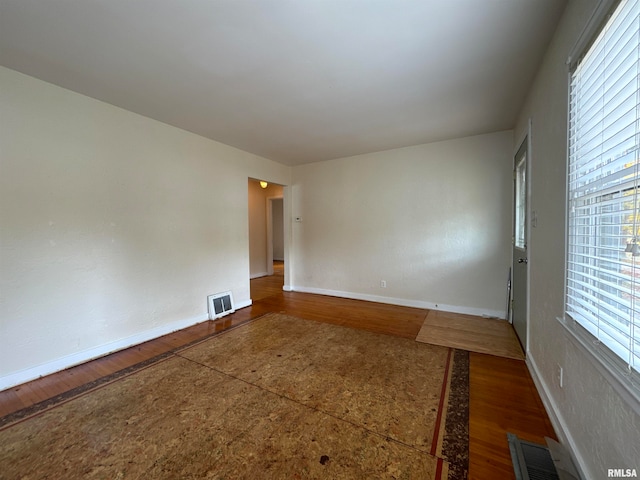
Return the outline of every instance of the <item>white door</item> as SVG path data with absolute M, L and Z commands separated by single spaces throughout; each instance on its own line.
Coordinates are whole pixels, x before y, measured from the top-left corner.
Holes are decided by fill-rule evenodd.
M 527 249 L 528 229 L 527 214 L 528 210 L 527 199 L 528 170 L 527 165 L 528 161 L 527 140 L 526 138 L 517 153 L 514 160 L 514 226 L 512 258 L 512 323 L 525 352 L 527 345 L 527 331 L 528 277 L 528 262 Z

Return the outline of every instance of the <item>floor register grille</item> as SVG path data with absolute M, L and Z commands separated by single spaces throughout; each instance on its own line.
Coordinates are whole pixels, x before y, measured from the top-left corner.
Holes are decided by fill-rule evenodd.
M 581 480 L 567 451 L 557 442 L 549 438 L 545 438 L 547 446 L 520 440 L 516 435 L 509 433 L 507 434 L 516 480 Z

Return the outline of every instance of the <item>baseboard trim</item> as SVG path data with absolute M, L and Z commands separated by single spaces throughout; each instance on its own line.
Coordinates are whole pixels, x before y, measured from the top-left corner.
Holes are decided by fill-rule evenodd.
M 31 381 L 101 357 L 145 342 L 209 320 L 207 313 L 182 320 L 171 322 L 149 330 L 115 341 L 111 342 L 79 352 L 33 367 L 0 377 L 0 391 Z M 234 304 L 236 310 L 252 305 L 251 299 Z
M 235 310 L 239 310 L 240 309 L 245 308 L 252 305 L 253 301 L 250 299 L 240 302 L 238 302 L 234 304 Z
M 254 279 L 264 277 L 269 275 L 268 272 L 264 271 L 266 272 L 260 272 L 255 274 L 251 274 L 250 276 L 250 279 Z
M 361 293 L 322 289 L 312 287 L 292 286 L 286 286 L 282 288 L 286 291 L 293 291 L 305 293 L 309 293 L 374 302 L 402 306 L 434 310 L 478 316 L 490 317 L 504 319 L 505 317 L 505 312 L 496 310 L 452 305 L 428 302 L 423 301 L 381 296 Z
M 540 373 L 534 358 L 529 352 L 526 358 L 526 363 L 534 383 L 552 423 L 553 427 L 561 442 L 570 453 L 581 479 L 596 478 L 591 473 L 587 474 L 588 470 L 587 465 L 579 451 L 575 441 L 569 430 L 565 421 L 560 412 L 559 408 L 551 395 L 547 384 L 544 380 Z

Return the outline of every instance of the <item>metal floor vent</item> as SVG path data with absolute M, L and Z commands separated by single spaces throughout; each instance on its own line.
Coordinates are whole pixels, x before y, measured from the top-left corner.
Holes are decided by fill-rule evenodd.
M 234 312 L 235 310 L 232 293 L 229 291 L 207 296 L 209 319 L 213 320 L 223 316 Z
M 558 442 L 546 437 L 547 446 L 528 442 L 520 440 L 516 435 L 508 433 L 507 436 L 516 478 L 518 480 L 580 480 L 569 455 L 566 451 Z

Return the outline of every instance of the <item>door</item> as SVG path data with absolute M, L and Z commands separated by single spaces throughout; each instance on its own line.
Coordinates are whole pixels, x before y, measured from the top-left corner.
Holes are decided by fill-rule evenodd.
M 514 159 L 514 224 L 512 256 L 512 323 L 525 352 L 527 348 L 528 287 L 528 258 L 527 254 L 528 222 L 527 216 L 528 212 L 528 167 L 528 157 L 527 138 L 525 138 Z

